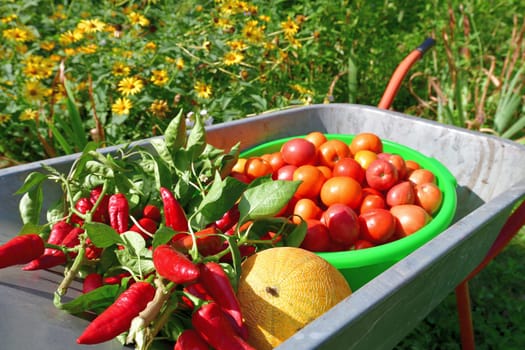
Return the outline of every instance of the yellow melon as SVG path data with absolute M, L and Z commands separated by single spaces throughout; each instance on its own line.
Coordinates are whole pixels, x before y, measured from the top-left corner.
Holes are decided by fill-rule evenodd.
M 340 272 L 328 262 L 311 252 L 300 248 L 286 247 L 277 247 L 261 251 L 249 257 L 242 265 L 242 271 L 238 289 L 238 297 L 248 330 L 250 344 L 259 350 L 272 349 L 281 343 L 352 293 L 348 283 Z

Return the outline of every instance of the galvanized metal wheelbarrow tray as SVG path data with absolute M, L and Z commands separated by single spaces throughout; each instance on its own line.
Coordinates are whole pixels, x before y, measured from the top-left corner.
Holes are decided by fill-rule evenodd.
M 391 349 L 402 339 L 437 305 L 470 275 L 484 259 L 513 210 L 525 197 L 525 147 L 507 140 L 373 107 L 345 104 L 329 104 L 294 108 L 209 127 L 207 137 L 210 144 L 226 148 L 240 141 L 245 148 L 279 138 L 303 134 L 316 130 L 331 133 L 345 133 L 374 132 L 383 138 L 411 147 L 442 162 L 457 179 L 458 207 L 453 223 L 448 229 L 358 290 L 331 310 L 307 326 L 281 345 L 278 349 Z M 88 322 L 57 309 L 52 304 L 53 293 L 61 276 L 51 271 L 22 272 L 18 267 L 0 269 L 0 337 L 3 349 L 23 349 L 35 347 L 49 349 L 75 349 L 76 339 Z M 18 216 L 18 198 L 12 194 L 20 187 L 28 173 L 40 169 L 42 163 L 66 170 L 78 155 L 72 155 L 0 170 L 0 243 L 17 234 L 22 224 Z M 512 222 L 515 233 L 525 220 L 522 205 Z M 114 341 L 90 347 L 94 349 L 123 349 L 119 342 Z M 56 189 L 48 188 L 44 196 L 51 201 Z M 146 146 L 150 140 L 146 139 L 137 142 Z

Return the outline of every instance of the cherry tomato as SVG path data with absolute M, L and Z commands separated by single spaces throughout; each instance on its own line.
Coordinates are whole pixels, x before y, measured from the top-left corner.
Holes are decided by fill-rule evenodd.
M 396 228 L 396 219 L 388 209 L 373 209 L 359 215 L 360 225 L 360 232 L 361 238 L 376 244 L 381 244 L 387 242 L 395 232 Z
M 365 196 L 364 197 L 361 203 L 359 213 L 364 213 L 370 210 L 377 209 L 384 209 L 386 208 L 386 204 L 385 200 L 382 195 L 373 194 L 369 194 Z
M 425 183 L 436 183 L 436 179 L 435 176 L 430 170 L 421 168 L 419 169 L 413 170 L 408 177 L 408 180 L 417 185 Z
M 391 188 L 398 180 L 398 176 L 396 168 L 392 164 L 387 161 L 383 159 L 378 158 L 372 162 L 366 170 L 365 174 L 367 183 L 371 187 L 380 191 L 385 191 Z
M 400 205 L 390 208 L 390 211 L 396 219 L 396 236 L 401 238 L 412 234 L 416 232 L 427 224 L 431 219 L 430 215 L 421 207 L 417 205 L 413 204 L 407 204 L 405 205 Z
M 293 175 L 294 171 L 298 168 L 294 165 L 285 165 L 277 170 L 277 172 L 276 179 L 281 180 L 293 180 Z
M 377 154 L 371 151 L 367 150 L 361 150 L 356 153 L 353 157 L 361 166 L 362 168 L 366 170 L 372 162 L 376 160 L 379 156 Z
M 365 177 L 365 169 L 354 159 L 350 157 L 346 157 L 338 160 L 334 165 L 332 172 L 333 176 L 345 176 L 352 177 L 360 183 L 362 183 Z
M 359 230 L 360 226 L 358 216 L 349 206 L 342 204 L 333 204 L 324 211 L 320 221 L 328 227 L 330 236 L 333 241 L 349 248 L 359 237 Z
M 280 151 L 279 151 L 268 154 L 267 154 L 262 158 L 269 162 L 272 167 L 274 174 L 281 168 L 287 164 L 284 160 Z
M 420 206 L 424 209 L 431 215 L 437 212 L 441 205 L 443 198 L 443 194 L 437 185 L 431 182 L 420 184 L 415 186 L 415 200 L 416 204 Z
M 319 147 L 318 157 L 320 165 L 324 165 L 333 168 L 334 165 L 339 159 L 347 157 L 350 155 L 350 150 L 347 144 L 340 140 L 336 139 L 332 139 L 325 142 Z
M 416 195 L 415 193 L 414 186 L 410 181 L 403 181 L 391 187 L 388 191 L 386 195 L 386 201 L 387 205 L 391 207 L 396 205 L 407 204 L 414 204 Z
M 254 179 L 260 177 L 273 174 L 273 169 L 269 162 L 260 157 L 251 157 L 246 161 L 245 168 L 245 173 L 250 179 Z
M 299 166 L 308 164 L 312 164 L 316 158 L 316 149 L 314 144 L 302 138 L 294 138 L 287 141 L 281 146 L 281 151 L 284 161 L 288 164 Z
M 369 133 L 363 132 L 365 133 L 360 133 L 355 136 L 350 144 L 350 149 L 352 154 L 355 155 L 359 151 L 363 150 L 367 150 L 371 151 L 375 153 L 381 153 L 383 150 L 383 145 L 380 137 L 373 133 Z
M 325 252 L 330 250 L 331 244 L 331 240 L 328 228 L 321 221 L 313 219 L 306 220 L 307 227 L 307 231 L 305 236 L 300 246 L 302 248 L 310 251 L 317 252 Z
M 293 181 L 301 180 L 302 182 L 297 189 L 296 194 L 297 198 L 315 198 L 318 196 L 325 181 L 326 180 L 323 174 L 316 166 L 312 165 L 302 165 L 295 170 L 293 174 Z
M 294 216 L 291 220 L 295 223 L 300 223 L 302 218 L 303 220 L 314 219 L 320 219 L 323 211 L 317 204 L 315 201 L 309 198 L 299 198 L 295 204 L 293 212 Z
M 325 135 L 321 132 L 317 131 L 312 131 L 314 132 L 311 132 L 304 137 L 305 139 L 306 140 L 314 144 L 314 145 L 316 149 L 319 149 L 320 145 L 327 141 L 327 139 Z
M 320 195 L 321 202 L 326 206 L 338 203 L 347 205 L 353 209 L 357 209 L 361 203 L 362 195 L 362 189 L 360 184 L 353 178 L 344 176 L 336 176 L 338 177 L 333 177 L 325 181 L 321 188 Z

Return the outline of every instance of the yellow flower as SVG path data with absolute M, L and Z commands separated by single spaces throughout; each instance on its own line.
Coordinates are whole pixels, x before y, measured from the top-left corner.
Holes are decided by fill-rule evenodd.
M 9 15 L 5 17 L 1 18 L 1 20 L 0 21 L 5 24 L 9 23 L 13 21 L 17 18 L 17 16 L 16 14 L 13 14 Z
M 281 22 L 281 27 L 284 32 L 286 36 L 294 36 L 298 31 L 299 27 L 294 21 L 289 18 L 288 19 L 288 20 L 284 22 Z
M 198 97 L 203 98 L 208 98 L 211 96 L 212 92 L 212 87 L 209 85 L 203 82 L 198 82 L 194 85 L 194 89 L 196 92 Z
M 242 51 L 246 49 L 247 49 L 247 45 L 241 40 L 236 40 L 232 41 L 228 41 L 227 44 L 232 50 L 237 51 Z
M 185 64 L 183 59 L 181 58 L 177 58 L 175 64 L 176 68 L 180 70 L 182 70 L 183 69 Z
M 158 86 L 162 86 L 166 84 L 169 80 L 167 71 L 163 70 L 152 70 L 152 75 L 150 79 L 153 84 Z
M 0 114 L 0 125 L 3 124 L 7 123 L 11 118 L 11 116 L 6 114 Z
M 261 42 L 264 36 L 264 26 L 258 26 L 258 22 L 256 20 L 252 20 L 247 23 L 243 29 L 242 33 L 245 38 L 250 42 L 255 43 Z
M 72 56 L 76 55 L 76 49 L 72 48 L 65 48 L 64 51 L 65 55 L 68 56 Z
M 26 109 L 20 114 L 19 119 L 21 121 L 33 120 L 37 120 L 38 118 L 38 111 L 31 109 Z
M 59 38 L 59 42 L 62 46 L 66 46 L 78 41 L 82 39 L 83 38 L 83 34 L 79 31 L 78 30 L 72 31 L 70 30 L 66 32 L 61 34 Z
M 291 85 L 292 89 L 293 89 L 299 93 L 304 95 L 305 94 L 312 95 L 313 93 L 312 91 L 298 84 L 293 84 L 295 85 Z
M 44 97 L 48 96 L 50 91 L 43 86 L 39 81 L 29 81 L 25 83 L 24 94 L 26 98 L 26 99 L 32 102 L 43 100 Z
M 144 27 L 149 25 L 149 20 L 144 16 L 143 15 L 136 12 L 131 12 L 127 16 L 132 25 L 138 24 L 140 26 Z
M 261 21 L 268 22 L 270 21 L 270 17 L 266 15 L 260 15 L 259 18 Z
M 122 93 L 122 94 L 126 96 L 130 95 L 134 95 L 140 92 L 143 88 L 143 83 L 141 79 L 134 77 L 127 77 L 123 79 L 118 83 L 118 91 Z
M 168 101 L 155 99 L 150 106 L 149 111 L 154 115 L 163 119 L 170 110 L 167 102 Z
M 145 49 L 148 50 L 152 50 L 152 51 L 156 49 L 157 45 L 153 42 L 148 42 L 147 44 L 146 42 Z
M 237 64 L 241 62 L 244 58 L 244 57 L 241 53 L 234 51 L 230 51 L 225 54 L 223 58 L 225 64 L 229 66 L 230 65 Z
M 7 29 L 2 32 L 3 37 L 9 40 L 17 42 L 25 42 L 30 41 L 34 39 L 34 36 L 32 32 L 23 28 L 14 28 L 10 29 Z
M 113 65 L 112 70 L 113 75 L 118 76 L 128 76 L 130 73 L 130 67 L 121 62 L 117 62 Z
M 106 24 L 98 19 L 92 19 L 90 20 L 81 20 L 77 25 L 77 29 L 78 29 L 83 32 L 88 33 L 103 32 Z
M 225 30 L 229 30 L 233 28 L 233 24 L 231 20 L 229 18 L 219 17 L 215 24 L 220 28 Z
M 96 52 L 98 48 L 96 44 L 90 44 L 86 45 L 78 47 L 78 52 L 81 53 L 88 54 L 92 54 Z
M 40 44 L 40 48 L 46 51 L 52 51 L 54 49 L 55 45 L 55 43 L 50 41 L 45 41 L 41 43 Z
M 131 101 L 127 98 L 118 98 L 111 108 L 113 113 L 119 115 L 128 115 L 133 105 Z

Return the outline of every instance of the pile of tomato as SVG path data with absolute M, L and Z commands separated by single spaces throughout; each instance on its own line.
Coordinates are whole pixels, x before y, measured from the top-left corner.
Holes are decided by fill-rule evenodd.
M 340 139 L 327 138 L 323 132 L 314 131 L 303 137 L 292 138 L 283 143 L 279 151 L 239 159 L 231 174 L 244 182 L 250 182 L 259 177 L 270 176 L 275 180 L 301 181 L 293 199 L 280 211 L 279 216 L 291 216 L 293 221 L 298 223 L 304 220 L 307 225 L 307 233 L 300 247 L 316 252 L 329 252 L 368 248 L 394 241 L 412 234 L 428 224 L 440 208 L 444 195 L 437 185 L 437 179 L 434 173 L 412 160 L 406 160 L 401 155 L 384 152 L 382 139 L 374 133 L 358 133 L 349 144 Z

